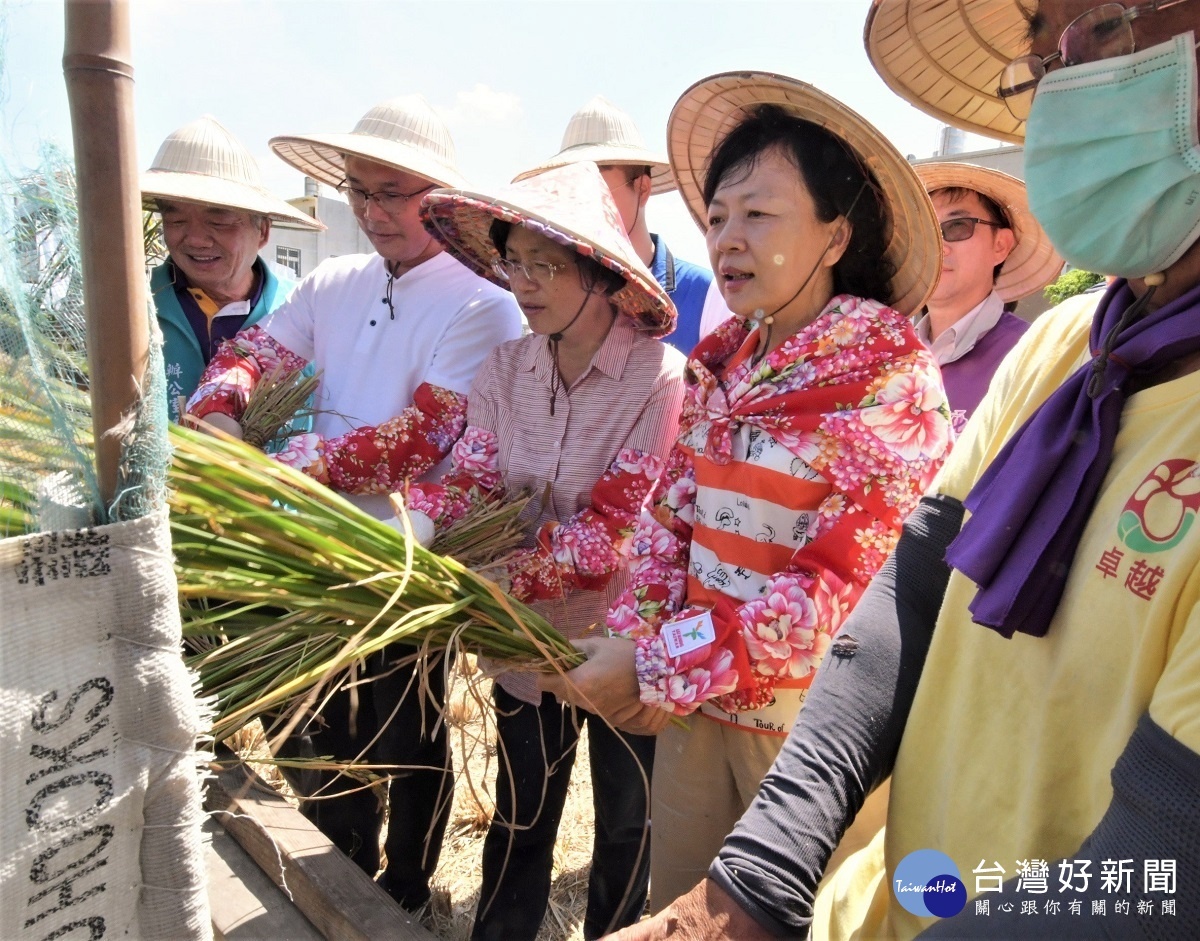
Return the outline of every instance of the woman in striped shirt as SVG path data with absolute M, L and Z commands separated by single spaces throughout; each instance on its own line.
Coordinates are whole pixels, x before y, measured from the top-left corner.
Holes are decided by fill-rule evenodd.
M 602 620 L 623 586 L 622 564 L 642 503 L 675 439 L 682 394 L 683 355 L 656 339 L 673 328 L 676 310 L 629 244 L 615 205 L 595 164 L 562 167 L 521 182 L 496 197 L 441 190 L 426 197 L 422 214 L 427 226 L 461 260 L 478 271 L 495 273 L 513 290 L 533 333 L 497 347 L 481 366 L 468 397 L 467 429 L 452 453 L 454 467 L 438 485 L 412 485 L 408 495 L 409 516 L 420 539 L 461 517 L 474 501 L 502 499 L 505 492 L 528 490 L 543 497 L 531 504 L 528 546 L 508 566 L 511 594 L 534 605 L 569 639 Z M 637 920 L 644 906 L 649 859 L 647 802 L 654 738 L 619 733 L 584 710 L 565 707 L 540 690 L 532 674 L 508 673 L 499 676 L 493 691 L 500 745 L 495 818 L 484 844 L 482 890 L 472 938 L 533 941 L 543 917 L 549 893 L 553 850 L 580 729 L 588 721 L 596 831 L 584 936 L 591 939 Z
M 733 317 L 698 345 L 690 357 L 681 433 L 635 532 L 628 588 L 607 615 L 610 632 L 626 640 L 583 642 L 591 658 L 557 690 L 566 697 L 588 695 L 606 715 L 632 698 L 688 720 L 687 730 L 669 725 L 658 739 L 653 795 L 652 908 L 660 909 L 699 882 L 727 833 L 747 806 L 800 712 L 809 684 L 846 616 L 891 550 L 904 519 L 934 476 L 950 442 L 949 413 L 937 368 L 907 318 L 937 280 L 940 255 L 936 219 L 914 172 L 869 124 L 811 86 L 775 75 L 738 73 L 709 78 L 690 89 L 674 108 L 669 129 L 672 163 L 682 194 L 705 231 L 713 268 Z

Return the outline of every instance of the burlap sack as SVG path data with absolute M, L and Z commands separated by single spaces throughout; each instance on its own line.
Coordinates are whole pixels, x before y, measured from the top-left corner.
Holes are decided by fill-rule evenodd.
M 180 629 L 166 511 L 136 521 L 77 531 L 45 533 L 0 541 L 0 939 L 211 938 L 201 839 L 202 814 L 195 740 L 202 727 L 190 680 L 180 657 Z

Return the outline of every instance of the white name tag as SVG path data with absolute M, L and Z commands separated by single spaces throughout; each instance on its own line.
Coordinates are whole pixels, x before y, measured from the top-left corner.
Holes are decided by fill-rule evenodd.
M 662 634 L 669 656 L 677 657 L 715 641 L 715 629 L 709 612 L 682 620 L 669 623 L 662 628 Z

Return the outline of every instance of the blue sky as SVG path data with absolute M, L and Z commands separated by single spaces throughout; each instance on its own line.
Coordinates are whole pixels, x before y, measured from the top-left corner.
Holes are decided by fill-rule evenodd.
M 302 195 L 302 178 L 268 152 L 267 139 L 280 133 L 345 132 L 376 102 L 396 95 L 420 92 L 444 115 L 454 136 L 462 171 L 481 188 L 493 187 L 556 151 L 571 113 L 599 92 L 632 114 L 650 146 L 664 147 L 665 123 L 674 101 L 691 83 L 721 70 L 752 69 L 780 72 L 812 83 L 872 121 L 903 153 L 926 157 L 936 150 L 940 125 L 893 94 L 871 68 L 863 49 L 862 32 L 869 0 L 722 0 L 645 0 L 635 3 L 588 0 L 418 0 L 132 0 L 139 165 L 146 168 L 167 133 L 206 112 L 215 115 L 257 156 L 266 184 L 285 197 Z M 0 111 L 0 156 L 16 167 L 33 162 L 39 140 L 50 139 L 70 148 L 70 121 L 62 75 L 63 4 L 54 0 L 0 0 L 7 37 Z M 705 263 L 702 237 L 673 193 L 652 199 L 648 213 L 652 229 L 663 233 L 677 255 Z M 971 147 L 991 146 L 994 142 L 972 137 Z

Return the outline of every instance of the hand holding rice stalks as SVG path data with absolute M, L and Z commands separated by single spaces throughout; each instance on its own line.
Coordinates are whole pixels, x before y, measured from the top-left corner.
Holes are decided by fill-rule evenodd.
M 582 656 L 545 619 L 454 559 L 433 554 L 314 481 L 241 443 L 173 426 L 171 523 L 181 601 L 188 603 L 184 611 L 184 637 L 195 652 L 188 662 L 200 675 L 204 691 L 217 699 L 213 736 L 220 740 L 263 714 L 284 712 L 338 677 L 352 663 L 391 644 L 458 646 L 535 671 L 567 670 L 582 662 Z
M 280 364 L 264 374 L 251 393 L 240 421 L 244 441 L 261 450 L 278 439 L 287 437 L 293 432 L 287 427 L 294 417 L 311 414 L 310 401 L 320 385 L 320 374 L 306 376 L 302 369 L 292 369 Z

